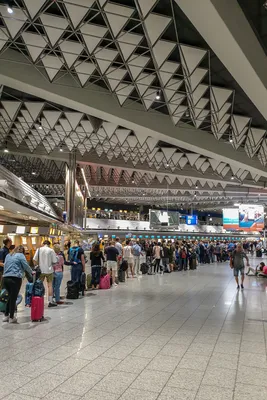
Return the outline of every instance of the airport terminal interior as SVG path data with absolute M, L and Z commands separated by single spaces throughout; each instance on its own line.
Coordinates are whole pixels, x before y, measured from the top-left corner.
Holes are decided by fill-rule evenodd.
M 0 0 L 0 359 L 1 363 L 0 400 L 262 400 L 267 398 L 267 122 L 267 35 L 267 0 Z

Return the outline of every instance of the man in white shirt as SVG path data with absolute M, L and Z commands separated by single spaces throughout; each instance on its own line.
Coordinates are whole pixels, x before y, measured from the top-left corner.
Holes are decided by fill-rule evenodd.
M 46 278 L 48 289 L 48 303 L 49 301 L 48 307 L 54 307 L 58 305 L 53 302 L 53 265 L 58 262 L 56 255 L 53 249 L 50 248 L 51 244 L 50 241 L 46 240 L 41 248 L 37 249 L 33 258 L 34 264 L 39 266 L 42 272 L 40 278 L 43 282 Z

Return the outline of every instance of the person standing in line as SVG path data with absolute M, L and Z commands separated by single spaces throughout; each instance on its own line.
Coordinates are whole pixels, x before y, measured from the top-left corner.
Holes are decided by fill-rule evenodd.
M 115 247 L 116 247 L 119 253 L 118 258 L 118 269 L 120 268 L 120 264 L 122 260 L 123 247 L 121 243 L 120 242 L 120 238 L 118 237 L 116 237 L 115 243 Z
M 187 271 L 185 270 L 187 270 L 188 254 L 186 246 L 182 246 L 182 247 L 180 251 L 181 268 L 181 270 Z
M 127 278 L 129 278 L 129 273 L 128 271 L 130 267 L 131 274 L 133 279 L 135 275 L 134 274 L 133 265 L 134 267 L 134 260 L 133 255 L 132 248 L 130 245 L 130 240 L 126 240 L 126 244 L 123 249 L 123 260 L 127 261 L 128 265 L 128 268 L 126 272 L 127 274 Z
M 163 267 L 162 274 L 163 275 L 165 271 L 168 272 L 169 272 L 169 249 L 164 241 L 162 249 L 162 263 Z
M 54 274 L 53 283 L 53 296 L 57 304 L 63 304 L 65 303 L 60 300 L 60 288 L 63 277 L 64 256 L 63 255 L 61 251 L 60 246 L 59 244 L 54 244 L 54 250 L 56 254 L 57 259 L 57 263 L 53 265 Z
M 90 257 L 92 269 L 92 278 L 91 282 L 93 291 L 95 289 L 99 289 L 101 270 L 102 262 L 106 261 L 105 260 L 103 253 L 100 249 L 100 245 L 96 244 L 93 249 L 90 253 Z
M 249 260 L 243 249 L 242 245 L 238 242 L 236 249 L 231 253 L 230 260 L 230 265 L 234 272 L 234 276 L 237 284 L 237 290 L 239 290 L 240 289 L 239 280 L 239 274 L 241 274 L 241 289 L 245 289 L 243 285 L 245 276 L 245 271 L 244 258 L 245 258 L 247 262 L 247 266 L 249 267 Z
M 71 265 L 71 280 L 74 282 L 80 282 L 82 273 L 85 272 L 85 261 L 84 250 L 81 248 L 78 240 L 77 239 L 74 243 L 74 247 L 73 245 L 69 250 L 69 263 L 67 263 Z
M 203 264 L 205 261 L 205 248 L 203 242 L 200 242 L 199 247 L 199 252 L 200 264 Z
M 4 265 L 6 257 L 9 253 L 10 252 L 10 248 L 12 245 L 12 241 L 10 238 L 6 238 L 5 240 L 4 238 L 3 245 L 4 245 L 2 249 L 0 251 L 0 291 L 2 287 L 2 280 L 4 269 Z
M 24 273 L 25 271 L 29 280 L 32 280 L 32 275 L 33 271 L 29 266 L 26 260 L 25 255 L 25 251 L 24 247 L 20 245 L 13 250 L 12 253 L 8 254 L 5 259 L 3 279 L 3 288 L 7 290 L 8 294 L 8 299 L 6 307 L 5 315 L 2 322 L 16 323 L 17 319 L 14 315 L 16 308 L 16 302 L 21 286 Z
M 51 244 L 50 241 L 47 240 L 43 242 L 43 246 L 37 249 L 33 258 L 34 265 L 40 267 L 41 271 L 40 279 L 44 282 L 46 279 L 48 290 L 48 307 L 54 307 L 58 305 L 53 302 L 53 280 L 54 276 L 53 271 L 53 264 L 57 264 L 58 260 L 55 253 L 53 249 L 50 248 Z
M 117 286 L 117 283 L 115 282 L 116 278 L 118 275 L 118 260 L 119 252 L 117 248 L 115 247 L 115 243 L 113 240 L 108 247 L 106 247 L 105 251 L 107 262 L 107 268 L 108 270 L 112 270 L 112 282 L 115 287 Z
M 140 245 L 136 242 L 134 242 L 132 249 L 134 260 L 134 274 L 137 275 L 141 274 L 140 269 L 140 261 L 141 249 Z
M 153 249 L 153 254 L 155 263 L 154 264 L 154 274 L 158 273 L 160 268 L 161 254 L 161 248 L 160 243 L 156 243 L 156 244 Z

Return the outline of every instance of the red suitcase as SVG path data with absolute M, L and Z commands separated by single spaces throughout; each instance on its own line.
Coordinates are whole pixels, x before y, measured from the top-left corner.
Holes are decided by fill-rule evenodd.
M 32 297 L 31 310 L 31 320 L 34 321 L 39 321 L 41 322 L 44 318 L 44 297 L 40 297 L 34 296 Z

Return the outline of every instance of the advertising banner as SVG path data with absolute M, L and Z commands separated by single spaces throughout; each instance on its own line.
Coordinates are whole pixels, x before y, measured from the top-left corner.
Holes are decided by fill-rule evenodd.
M 261 205 L 248 205 L 243 204 L 239 206 L 239 225 L 240 229 L 248 231 L 259 231 L 264 229 L 264 207 Z
M 239 209 L 237 208 L 226 208 L 228 209 L 223 209 L 223 225 L 224 229 L 239 229 Z
M 149 215 L 150 229 L 165 227 L 168 228 L 168 227 L 173 228 L 178 228 L 179 224 L 179 213 L 175 211 L 159 210 L 150 209 L 149 211 Z

